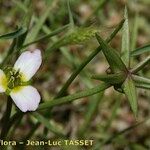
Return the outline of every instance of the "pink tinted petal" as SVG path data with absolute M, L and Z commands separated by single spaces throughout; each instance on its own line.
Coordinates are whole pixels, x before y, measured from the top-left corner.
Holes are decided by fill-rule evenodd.
M 18 108 L 23 112 L 30 111 L 34 111 L 38 108 L 39 104 L 41 98 L 36 88 L 35 88 L 31 86 L 19 86 L 21 87 L 17 87 L 12 90 L 10 94 L 11 97 Z
M 19 57 L 16 62 L 14 66 L 15 71 L 16 70 L 21 70 L 19 71 L 23 74 L 23 78 L 22 79 L 24 82 L 30 80 L 35 73 L 36 73 L 40 66 L 42 62 L 42 60 L 41 51 L 37 49 L 31 52 L 32 51 L 29 51 L 23 52 Z

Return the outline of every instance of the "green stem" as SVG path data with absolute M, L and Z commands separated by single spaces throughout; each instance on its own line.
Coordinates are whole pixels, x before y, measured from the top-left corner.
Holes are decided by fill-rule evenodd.
M 148 120 L 143 120 L 145 121 L 142 121 L 133 125 L 128 127 L 121 131 L 113 135 L 105 141 L 104 142 L 103 144 L 106 145 L 106 144 L 110 144 L 113 140 L 119 136 L 128 132 L 134 129 L 135 128 L 136 128 L 147 121 Z
M 135 86 L 138 88 L 146 89 L 150 90 L 150 84 L 140 83 L 135 83 Z
M 67 25 L 63 26 L 63 27 L 56 30 L 51 33 L 46 35 L 42 37 L 37 39 L 37 40 L 30 42 L 22 46 L 21 49 L 25 48 L 31 45 L 44 40 L 56 35 L 61 32 L 65 30 L 65 29 L 69 27 L 69 25 Z
M 145 123 L 148 119 L 145 119 L 145 120 L 130 126 L 117 133 L 116 133 L 113 135 L 109 137 L 100 143 L 99 141 L 96 145 L 94 145 L 93 149 L 95 150 L 99 150 L 99 147 L 103 147 L 105 145 L 112 143 L 113 140 L 119 136 L 131 131 L 136 128 Z
M 150 78 L 146 78 L 141 76 L 136 75 L 132 75 L 133 80 L 137 83 L 141 83 L 150 85 Z
M 121 103 L 121 99 L 120 101 L 121 97 L 121 94 L 119 94 L 115 100 L 115 102 L 112 107 L 111 115 L 107 121 L 105 126 L 103 130 L 105 131 L 103 132 L 107 132 L 108 130 L 108 128 L 109 130 L 111 126 L 113 121 L 114 121 L 118 111 L 118 109 Z
M 146 66 L 150 61 L 150 56 L 148 56 L 148 57 L 143 60 L 143 61 L 138 64 L 136 64 L 138 65 L 134 67 L 131 71 L 131 73 L 136 73 L 142 69 L 145 67 L 143 66 Z
M 16 39 L 14 39 L 7 53 L 7 54 L 0 65 L 0 69 L 1 68 L 5 65 L 3 64 L 6 64 L 11 56 L 12 53 L 14 52 L 16 43 L 17 42 Z
M 50 131 L 56 135 L 61 138 L 65 138 L 65 136 L 63 132 L 64 131 L 60 131 L 62 130 L 56 128 L 56 126 L 52 124 L 44 117 L 39 113 L 37 112 L 33 112 L 32 115 L 40 122 Z
M 103 81 L 110 84 L 119 84 L 124 82 L 126 78 L 126 74 L 125 76 L 124 72 L 118 72 L 120 73 L 110 74 L 94 75 L 93 74 L 91 78 L 94 79 Z
M 20 111 L 16 112 L 10 119 L 8 125 L 7 132 L 9 132 L 10 128 L 18 121 L 16 120 L 21 120 L 19 119 L 23 117 L 23 113 Z
M 67 96 L 60 98 L 54 99 L 56 100 L 50 100 L 44 103 L 40 104 L 39 108 L 37 109 L 39 110 L 48 108 L 63 104 L 76 100 L 80 98 L 86 97 L 92 95 L 93 95 L 102 91 L 103 91 L 111 86 L 110 84 L 102 83 L 98 86 L 94 87 L 94 88 L 83 91 Z
M 57 95 L 56 98 L 60 97 L 65 93 L 67 89 L 76 77 L 83 69 L 96 55 L 100 52 L 102 48 L 101 47 L 100 45 L 99 47 L 95 49 L 96 50 L 92 52 L 89 56 L 89 57 L 86 58 L 76 70 L 72 73 L 70 77 L 66 82 Z M 107 43 L 109 43 L 115 36 L 122 27 L 123 23 L 124 23 L 124 19 L 123 19 L 116 28 L 113 32 L 106 40 Z
M 9 121 L 11 113 L 12 105 L 12 101 L 10 97 L 8 97 L 6 109 L 5 113 L 2 119 L 3 124 L 2 125 L 1 133 L 0 138 L 1 139 L 5 140 L 8 132 L 7 128 L 8 128 Z
M 13 124 L 13 128 L 8 132 L 9 134 L 8 135 L 11 140 L 11 136 L 12 138 L 14 134 L 18 128 L 18 127 L 22 120 L 22 117 L 18 117 L 20 118 L 17 118 L 16 122 Z

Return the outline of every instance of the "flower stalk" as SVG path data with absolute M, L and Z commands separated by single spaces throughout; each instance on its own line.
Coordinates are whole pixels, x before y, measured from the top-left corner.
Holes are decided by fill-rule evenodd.
M 8 97 L 7 102 L 6 110 L 3 117 L 1 121 L 2 122 L 2 126 L 0 138 L 1 139 L 5 140 L 8 132 L 9 121 L 11 113 L 12 105 L 12 101 L 11 97 Z

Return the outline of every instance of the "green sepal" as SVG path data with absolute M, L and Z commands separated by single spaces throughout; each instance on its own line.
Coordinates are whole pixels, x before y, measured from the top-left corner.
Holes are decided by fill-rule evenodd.
M 130 105 L 135 117 L 137 116 L 138 107 L 137 102 L 137 94 L 135 84 L 131 77 L 131 75 L 128 75 L 128 76 L 122 86 L 122 88 L 130 104 Z
M 137 83 L 146 84 L 150 85 L 150 78 L 148 78 L 136 75 L 132 75 L 133 80 Z
M 140 83 L 135 83 L 135 85 L 138 89 L 139 88 L 150 90 L 150 84 Z
M 127 69 L 125 65 L 121 59 L 119 55 L 116 50 L 115 50 L 108 45 L 97 33 L 96 36 L 96 37 L 98 41 L 102 48 L 102 50 L 108 62 L 113 73 L 119 72 L 121 71 L 125 71 L 126 73 Z
M 136 49 L 132 51 L 131 52 L 131 56 L 134 57 L 132 56 L 137 56 L 147 52 L 147 53 L 150 52 L 150 44 L 145 46 L 144 46 Z
M 100 80 L 113 85 L 116 84 L 121 84 L 125 81 L 126 77 L 126 73 L 125 75 L 124 72 L 120 72 L 118 73 L 112 74 L 98 75 L 92 75 L 92 78 L 98 80 Z

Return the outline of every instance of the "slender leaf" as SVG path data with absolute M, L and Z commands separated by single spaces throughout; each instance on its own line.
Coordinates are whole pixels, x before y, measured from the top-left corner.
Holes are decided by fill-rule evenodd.
M 21 48 L 25 41 L 28 33 L 31 20 L 32 16 L 32 12 L 33 14 L 32 10 L 32 6 L 29 2 L 28 6 L 28 10 L 25 14 L 23 19 L 21 23 L 21 26 L 25 27 L 26 29 L 27 27 L 27 31 L 25 33 L 18 37 L 17 42 L 16 50 L 17 52 L 17 58 L 20 52 Z
M 93 95 L 102 91 L 103 91 L 111 86 L 111 85 L 104 83 L 103 83 L 98 86 L 94 87 L 94 88 L 83 91 L 67 96 L 53 100 L 48 101 L 42 104 L 41 103 L 39 107 L 38 110 L 52 107 L 63 104 L 76 100 L 80 98 L 81 98 Z
M 85 27 L 86 25 L 87 27 L 87 23 L 88 25 L 90 21 L 93 16 L 97 16 L 99 12 L 103 9 L 104 5 L 106 5 L 106 3 L 107 3 L 111 0 L 101 0 L 99 1 L 97 6 L 93 8 L 93 12 L 89 15 L 88 16 L 83 23 Z M 91 24 L 91 23 L 90 22 L 90 24 Z
M 122 47 L 121 51 L 122 53 L 122 57 L 121 57 L 123 61 L 126 65 L 127 66 L 129 66 L 130 59 L 128 58 L 130 58 L 129 55 L 130 54 L 129 49 L 129 32 L 128 17 L 128 12 L 126 7 L 125 6 L 124 15 L 125 21 L 123 26 L 122 39 Z
M 25 28 L 19 27 L 21 28 L 19 28 L 15 31 L 2 35 L 0 35 L 0 39 L 13 39 L 18 37 L 23 34 L 28 30 Z
M 130 147 L 129 145 L 130 149 L 135 150 L 147 150 L 147 148 L 144 148 L 146 147 L 141 144 L 136 143 L 132 143 L 131 145 L 130 143 Z
M 131 44 L 130 43 L 131 47 L 130 45 L 131 51 L 135 49 L 136 47 L 137 39 L 139 24 L 139 17 L 138 8 L 135 13 L 134 21 L 132 29 L 132 33 Z
M 135 83 L 135 85 L 137 88 L 148 89 L 150 90 L 150 84 L 140 83 Z
M 104 92 L 100 92 L 98 96 L 99 97 L 95 97 L 97 98 L 89 102 L 88 107 L 85 113 L 84 122 L 80 128 L 79 132 L 79 136 L 82 137 L 83 137 L 83 135 L 87 132 L 84 132 L 88 129 L 89 125 L 90 124 L 93 117 L 95 113 L 98 109 L 98 107 L 100 103 L 102 100 L 102 99 Z
M 102 48 L 102 50 L 109 64 L 111 69 L 113 72 L 114 73 L 122 71 L 125 71 L 125 73 L 127 69 L 126 68 L 125 64 L 124 64 L 116 50 L 115 50 L 108 45 L 100 36 L 96 34 L 96 37 L 98 41 Z
M 141 62 L 137 65 L 131 70 L 132 73 L 136 73 L 145 67 L 150 61 L 150 56 L 147 57 Z
M 131 52 L 131 56 L 137 56 L 144 53 L 149 52 L 150 52 L 150 44 L 136 49 L 132 51 Z
M 121 102 L 120 97 L 121 99 L 121 94 L 119 94 L 115 99 L 113 106 L 112 105 L 111 115 L 108 119 L 104 128 L 104 132 L 105 132 L 111 127 L 112 123 L 116 116 L 118 111 L 119 105 L 120 107 Z
M 50 5 L 49 5 L 47 9 L 45 11 L 42 16 L 41 15 L 38 21 L 31 31 L 28 37 L 28 40 L 25 42 L 30 42 L 34 40 L 37 36 L 39 32 L 43 25 L 43 24 L 48 16 L 52 8 L 52 5 L 54 4 Z M 54 3 L 55 6 L 55 1 L 53 1 Z
M 114 74 L 97 75 L 92 75 L 93 80 L 94 79 L 103 81 L 107 83 L 114 84 L 118 84 L 124 82 L 125 78 L 126 80 L 126 75 L 122 72 Z
M 133 80 L 137 83 L 149 84 L 150 86 L 150 78 L 147 78 L 136 75 L 132 75 Z
M 129 132 L 130 131 L 131 131 L 141 125 L 145 123 L 147 120 L 143 120 L 145 121 L 142 121 L 133 125 L 128 127 L 117 133 L 112 136 L 105 141 L 104 144 L 109 144 L 110 143 L 116 138 L 121 135 Z
M 59 136 L 62 137 L 64 137 L 64 134 L 59 131 L 58 130 L 55 126 L 54 126 L 45 118 L 40 114 L 35 112 L 31 114 L 33 115 L 33 116 L 46 127 L 47 127 L 47 129 Z
M 25 48 L 31 45 L 44 40 L 54 36 L 62 32 L 67 28 L 68 28 L 69 25 L 66 25 L 58 29 L 56 29 L 56 30 L 51 32 L 51 33 L 46 35 L 42 37 L 37 39 L 37 40 L 30 42 L 22 46 L 24 47 L 21 48 Z
M 71 26 L 71 29 L 75 28 L 74 27 L 74 23 L 73 16 L 70 6 L 70 0 L 67 0 L 67 4 L 69 16 L 69 22 Z
M 28 11 L 28 9 L 21 1 L 13 0 L 13 3 L 23 11 L 26 12 Z
M 135 86 L 134 82 L 131 77 L 132 76 L 128 76 L 126 80 L 123 85 L 123 90 L 125 94 L 128 99 L 132 110 L 136 118 L 137 114 L 137 95 Z
M 9 48 L 7 53 L 2 62 L 0 65 L 0 68 L 4 67 L 5 63 L 6 65 L 8 61 L 11 56 L 12 53 L 14 52 L 17 41 L 16 39 L 17 38 L 13 39 L 12 44 L 11 42 L 10 48 Z

